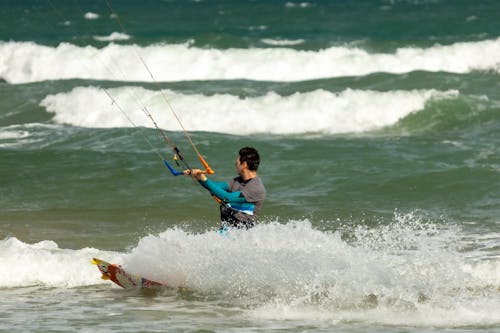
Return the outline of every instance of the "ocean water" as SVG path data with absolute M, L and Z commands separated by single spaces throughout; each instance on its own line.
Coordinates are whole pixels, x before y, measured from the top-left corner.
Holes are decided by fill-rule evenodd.
M 0 332 L 157 332 L 498 332 L 500 328 L 500 28 L 499 1 L 422 0 L 352 1 L 179 1 L 1 0 L 0 5 Z M 268 191 L 259 226 L 247 231 L 232 231 L 227 238 L 217 235 L 218 206 L 197 184 L 186 178 L 170 176 L 161 159 L 172 159 L 172 151 L 155 129 L 152 118 L 181 151 L 190 165 L 200 167 L 182 126 L 216 172 L 212 179 L 222 180 L 235 176 L 234 160 L 240 146 L 258 147 L 263 159 L 259 171 Z M 102 279 L 90 260 L 95 257 L 120 264 L 128 271 L 171 284 L 175 288 L 158 290 L 123 290 Z

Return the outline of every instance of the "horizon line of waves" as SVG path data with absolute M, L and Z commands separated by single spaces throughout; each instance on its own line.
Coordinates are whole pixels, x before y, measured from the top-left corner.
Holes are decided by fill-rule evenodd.
M 318 50 L 307 51 L 290 48 L 210 49 L 192 47 L 188 44 L 158 44 L 142 47 L 135 45 L 121 45 L 112 43 L 102 48 L 90 46 L 82 47 L 67 43 L 62 43 L 55 47 L 39 45 L 33 42 L 0 42 L 0 78 L 12 84 L 65 79 L 121 80 L 127 81 L 150 82 L 151 78 L 144 70 L 142 65 L 137 59 L 138 54 L 145 60 L 158 82 L 201 80 L 222 80 L 245 79 L 260 81 L 275 81 L 292 82 L 335 77 L 360 76 L 381 72 L 401 74 L 416 71 L 467 73 L 474 71 L 487 71 L 500 72 L 500 38 L 474 42 L 461 42 L 448 45 L 436 45 L 428 48 L 406 47 L 399 48 L 393 53 L 378 53 L 372 54 L 360 48 L 339 46 Z M 107 69 L 118 67 L 127 70 L 127 78 L 116 77 Z

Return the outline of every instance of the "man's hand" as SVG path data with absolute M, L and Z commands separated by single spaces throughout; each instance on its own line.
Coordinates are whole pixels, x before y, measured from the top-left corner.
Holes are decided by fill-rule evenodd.
M 207 179 L 206 174 L 205 176 L 206 171 L 199 169 L 192 169 L 188 170 L 184 170 L 184 175 L 187 175 L 195 179 L 202 181 L 206 181 Z

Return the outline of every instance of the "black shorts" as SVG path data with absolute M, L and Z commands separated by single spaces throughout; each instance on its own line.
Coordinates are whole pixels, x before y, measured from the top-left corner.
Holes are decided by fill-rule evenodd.
M 233 209 L 225 205 L 221 204 L 220 207 L 220 215 L 222 226 L 230 227 L 240 229 L 248 229 L 253 227 L 257 224 L 257 220 L 255 216 L 244 213 Z

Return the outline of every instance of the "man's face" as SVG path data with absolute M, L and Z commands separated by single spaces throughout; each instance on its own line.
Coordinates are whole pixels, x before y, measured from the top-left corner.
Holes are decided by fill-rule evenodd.
M 246 162 L 240 162 L 240 160 L 239 156 L 238 156 L 235 163 L 237 173 L 241 176 L 243 171 L 246 166 Z

